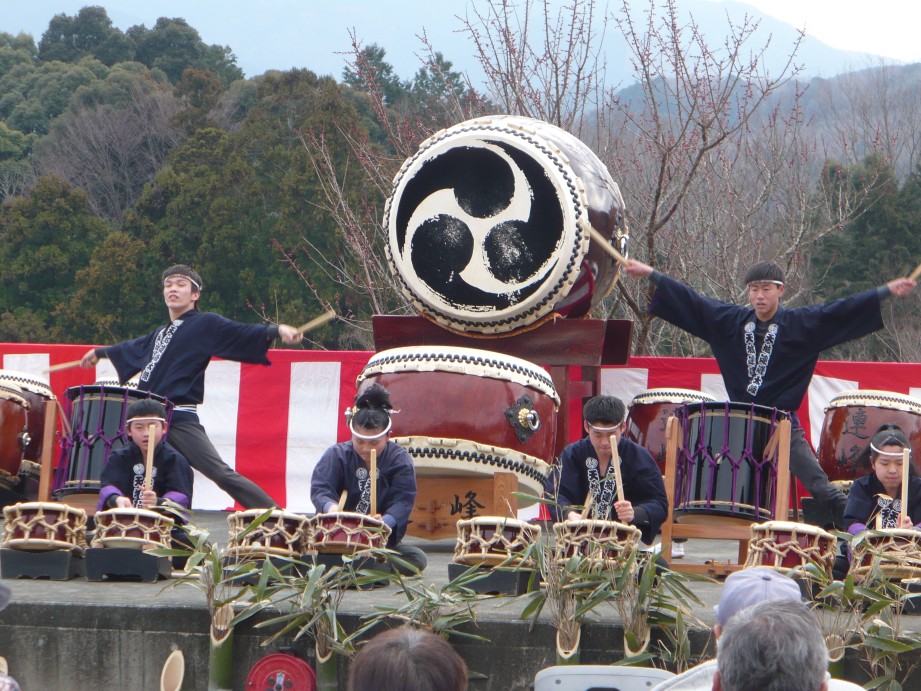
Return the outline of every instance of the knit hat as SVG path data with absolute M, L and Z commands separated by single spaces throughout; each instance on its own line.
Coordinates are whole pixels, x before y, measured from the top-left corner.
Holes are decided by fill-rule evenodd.
M 765 601 L 786 600 L 802 601 L 802 595 L 798 584 L 790 578 L 772 569 L 765 567 L 751 567 L 732 573 L 726 578 L 719 602 L 715 609 L 717 623 L 723 627 L 738 612 L 746 608 Z

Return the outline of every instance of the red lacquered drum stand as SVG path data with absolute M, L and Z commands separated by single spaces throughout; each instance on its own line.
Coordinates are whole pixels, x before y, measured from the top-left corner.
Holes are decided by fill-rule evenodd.
M 557 418 L 553 458 L 541 459 L 552 465 L 569 442 L 570 415 L 581 415 L 581 401 L 601 393 L 600 373 L 602 365 L 625 365 L 628 361 L 632 322 L 627 320 L 559 319 L 550 321 L 526 332 L 504 337 L 469 336 L 450 331 L 421 316 L 391 316 L 377 315 L 372 318 L 376 351 L 409 346 L 439 346 L 477 348 L 523 359 L 540 366 L 547 366 L 561 402 Z M 443 484 L 448 483 L 452 494 L 457 491 L 457 483 L 443 478 L 418 477 L 417 507 L 412 516 L 408 531 L 410 535 L 431 539 L 456 536 L 456 521 L 465 516 L 434 515 L 435 497 Z M 476 496 L 493 499 L 494 507 L 483 507 L 482 515 L 504 515 L 517 512 L 517 500 L 511 493 L 516 490 L 515 476 L 509 473 L 496 473 L 494 478 L 480 481 L 490 483 L 494 491 L 486 491 Z M 431 505 L 428 514 L 418 508 L 427 503 Z M 573 376 L 575 368 L 579 368 L 577 376 Z
M 745 567 L 751 533 L 751 523 L 745 523 L 736 518 L 714 516 L 711 522 L 700 523 L 676 522 L 674 514 L 678 451 L 681 432 L 677 418 L 673 415 L 667 420 L 666 437 L 665 482 L 668 499 L 668 514 L 661 530 L 662 554 L 670 555 L 672 539 L 676 537 L 730 540 L 736 540 L 739 546 L 737 563 L 720 563 L 712 561 L 704 564 L 674 563 L 670 565 L 673 570 L 721 577 Z M 790 482 L 789 459 L 791 424 L 787 418 L 779 421 L 773 436 L 765 450 L 765 456 L 773 455 L 776 463 L 777 483 L 771 517 L 775 520 L 787 520 L 789 504 Z

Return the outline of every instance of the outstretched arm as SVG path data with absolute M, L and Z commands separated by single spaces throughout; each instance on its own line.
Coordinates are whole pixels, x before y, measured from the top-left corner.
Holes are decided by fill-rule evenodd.
M 914 279 L 906 277 L 901 277 L 888 282 L 886 285 L 892 294 L 901 298 L 907 296 L 913 289 L 916 285 L 916 281 Z

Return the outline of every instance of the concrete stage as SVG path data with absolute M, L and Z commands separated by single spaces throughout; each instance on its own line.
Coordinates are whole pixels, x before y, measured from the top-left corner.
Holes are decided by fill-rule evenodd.
M 80 578 L 64 581 L 16 579 L 3 581 L 12 588 L 12 602 L 0 615 L 0 654 L 8 659 L 10 672 L 24 689 L 91 691 L 158 689 L 161 667 L 172 649 L 178 647 L 184 652 L 186 663 L 184 689 L 207 689 L 207 668 L 209 619 L 203 593 L 190 585 L 165 589 L 167 582 L 145 583 L 119 581 L 93 582 Z M 478 625 L 468 628 L 491 641 L 485 644 L 455 637 L 451 642 L 466 660 L 473 677 L 469 689 L 486 691 L 528 689 L 537 671 L 554 663 L 555 633 L 545 613 L 534 628 L 519 618 L 523 605 L 498 596 L 477 606 Z M 583 664 L 606 664 L 622 658 L 622 631 L 614 608 L 604 608 L 582 631 L 581 660 Z M 244 689 L 250 668 L 264 655 L 279 652 L 283 644 L 259 647 L 266 634 L 247 622 L 236 628 L 234 643 L 234 689 Z M 347 632 L 355 629 L 361 616 L 372 612 L 375 605 L 400 605 L 406 601 L 396 587 L 392 585 L 368 591 L 348 591 L 339 612 Z M 691 638 L 695 654 L 712 653 L 709 629 L 722 585 L 716 582 L 693 585 L 705 605 L 694 612 L 706 626 L 696 627 Z M 448 566 L 453 554 L 454 540 L 430 541 L 407 538 L 428 553 L 429 562 L 424 581 L 440 586 L 449 581 Z M 695 539 L 686 543 L 687 555 L 681 563 L 728 562 L 737 556 L 737 542 Z M 194 521 L 220 543 L 227 542 L 226 512 L 195 512 Z M 847 674 L 857 682 L 866 680 L 857 660 L 847 659 Z M 309 659 L 310 643 L 302 640 L 293 647 L 296 654 Z M 343 662 L 339 668 L 343 689 L 346 668 Z

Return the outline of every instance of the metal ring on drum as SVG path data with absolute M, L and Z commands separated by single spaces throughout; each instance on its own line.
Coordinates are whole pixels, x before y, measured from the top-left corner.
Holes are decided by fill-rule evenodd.
M 424 141 L 397 174 L 385 209 L 384 226 L 388 234 L 387 255 L 404 295 L 427 317 L 456 332 L 504 335 L 535 326 L 551 315 L 582 317 L 610 291 L 620 269 L 609 254 L 589 236 L 591 226 L 626 255 L 627 232 L 622 194 L 607 169 L 590 148 L 573 135 L 546 122 L 520 116 L 502 115 L 473 119 L 441 131 Z
M 666 448 L 666 427 L 668 419 L 672 416 L 676 407 L 685 403 L 700 402 L 715 402 L 716 398 L 699 391 L 676 388 L 656 388 L 642 391 L 634 397 L 629 405 L 624 437 L 646 448 L 654 458 L 664 475 Z
M 541 460 L 510 449 L 479 444 L 470 440 L 422 437 L 393 437 L 393 441 L 406 449 L 413 461 L 416 476 L 449 477 L 491 477 L 498 471 L 516 474 L 519 484 L 519 507 L 532 505 L 543 492 L 547 483 L 550 466 Z M 534 498 L 529 500 L 524 494 Z
M 540 547 L 541 527 L 515 518 L 491 516 L 480 516 L 458 521 L 456 525 L 458 534 L 453 559 L 454 563 L 469 566 L 482 566 L 493 567 L 501 565 L 520 568 L 534 568 L 537 564 L 532 550 Z
M 837 537 L 817 526 L 793 522 L 776 520 L 758 524 L 752 524 L 747 558 L 745 568 L 762 566 L 785 572 L 812 564 L 817 565 L 830 579 L 836 555 Z M 801 577 L 807 572 L 800 572 Z
M 9 489 L 18 491 L 19 478 L 24 458 L 24 452 L 30 441 L 28 426 L 30 405 L 19 386 L 11 383 L 0 384 L 0 485 Z
M 851 480 L 867 474 L 869 468 L 868 459 L 870 439 L 883 424 L 895 424 L 906 434 L 916 459 L 921 453 L 921 399 L 899 393 L 875 390 L 849 390 L 838 394 L 826 405 L 823 425 L 819 436 L 818 455 L 820 465 L 831 480 Z
M 541 459 L 552 459 L 555 440 L 557 414 L 560 400 L 552 380 L 545 370 L 523 359 L 484 350 L 457 347 L 411 346 L 382 351 L 372 356 L 357 379 L 358 389 L 377 382 L 389 391 L 392 404 L 399 413 L 392 416 L 392 436 L 429 436 L 435 438 L 468 439 L 480 444 L 510 449 Z
M 87 513 L 81 509 L 56 502 L 21 502 L 4 507 L 3 539 L 0 544 L 3 548 L 35 552 L 59 550 L 69 550 L 81 552 L 86 549 L 86 537 Z
M 777 478 L 777 424 L 788 417 L 784 412 L 750 403 L 732 402 L 703 402 L 680 405 L 675 410 L 675 416 L 680 428 L 680 437 L 677 453 L 674 515 L 681 517 L 681 523 L 734 523 L 742 525 L 774 519 L 773 510 L 776 498 Z

